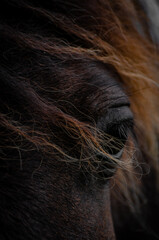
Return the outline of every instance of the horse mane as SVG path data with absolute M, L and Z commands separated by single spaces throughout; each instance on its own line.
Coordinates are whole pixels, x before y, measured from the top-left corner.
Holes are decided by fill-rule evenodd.
M 87 163 L 86 168 L 93 168 L 90 161 L 95 161 L 96 152 L 101 152 L 107 156 L 109 154 L 102 148 L 103 133 L 98 130 L 92 116 L 85 122 L 85 112 L 80 113 L 73 105 L 73 111 L 68 102 L 62 100 L 56 83 L 62 88 L 62 84 L 66 85 L 67 90 L 63 89 L 63 96 L 73 98 L 76 88 L 76 84 L 70 89 L 68 80 L 78 79 L 82 87 L 82 77 L 91 76 L 91 63 L 101 63 L 112 69 L 119 76 L 119 80 L 130 99 L 132 112 L 134 113 L 134 134 L 127 147 L 127 154 L 124 161 L 114 160 L 119 167 L 114 180 L 115 186 L 112 190 L 114 199 L 119 199 L 119 193 L 131 210 L 136 213 L 145 199 L 144 190 L 139 176 L 146 172 L 148 166 L 155 174 L 156 189 L 158 185 L 158 139 L 159 135 L 158 76 L 157 72 L 158 50 L 153 44 L 145 25 L 138 17 L 141 10 L 136 4 L 122 0 L 114 1 L 98 0 L 76 1 L 24 1 L 13 0 L 11 1 L 2 1 L 4 5 L 1 10 L 0 33 L 2 56 L 0 60 L 0 86 L 2 90 L 0 109 L 1 157 L 3 164 L 14 156 L 22 163 L 24 153 L 31 154 L 38 152 L 39 156 L 60 159 L 70 164 Z M 142 33 L 135 27 L 137 22 L 142 26 Z M 135 148 L 136 153 L 134 159 L 131 155 Z M 83 64 L 88 65 L 84 69 Z M 71 151 L 74 146 L 75 152 Z M 57 75 L 61 80 L 60 84 Z M 59 96 L 58 101 L 55 96 Z

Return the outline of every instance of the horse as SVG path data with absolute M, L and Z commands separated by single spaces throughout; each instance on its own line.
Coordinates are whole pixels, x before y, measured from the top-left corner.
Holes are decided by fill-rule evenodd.
M 0 240 L 50 240 L 54 239 L 67 240 L 119 240 L 139 238 L 144 239 L 159 239 L 159 233 L 157 219 L 159 215 L 158 142 L 159 137 L 158 84 L 158 50 L 159 38 L 157 30 L 158 24 L 157 20 L 159 7 L 157 1 L 151 0 L 151 7 L 149 1 L 101 0 L 89 0 L 85 1 L 69 0 L 20 0 L 2 0 L 0 11 L 0 123 Z

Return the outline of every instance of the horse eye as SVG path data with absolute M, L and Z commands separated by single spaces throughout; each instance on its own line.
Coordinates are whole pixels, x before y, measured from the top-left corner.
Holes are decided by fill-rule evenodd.
M 122 156 L 125 144 L 126 144 L 128 137 L 133 128 L 133 120 L 131 119 L 130 121 L 130 119 L 127 121 L 121 122 L 121 124 L 118 124 L 113 126 L 107 130 L 107 135 L 108 133 L 110 137 L 107 139 L 109 140 L 109 144 L 110 145 L 106 146 L 106 152 L 110 154 L 113 158 L 120 159 Z M 110 138 L 110 141 L 109 139 Z
M 103 148 L 105 152 L 112 156 L 112 158 L 117 159 L 121 159 L 123 154 L 124 148 L 130 133 L 133 129 L 133 116 L 130 109 L 127 107 L 119 109 L 113 109 L 110 114 L 105 117 L 101 118 L 99 124 L 98 122 L 98 126 L 104 133 L 105 131 L 106 138 L 103 144 Z M 98 153 L 97 156 L 98 160 L 101 162 L 100 167 L 98 172 L 98 176 L 104 177 L 108 178 L 113 176 L 116 171 L 116 163 L 114 162 L 108 157 L 103 153 Z
M 129 133 L 132 129 L 133 123 L 132 121 L 127 121 L 129 122 L 120 123 L 122 124 L 113 127 L 112 130 L 114 131 L 109 131 L 110 137 L 110 142 L 108 138 L 106 140 L 106 144 L 104 144 L 103 148 L 105 151 L 105 152 L 109 154 L 112 158 L 110 158 L 103 153 L 102 152 L 98 153 L 97 154 L 97 158 L 100 163 L 98 166 L 97 172 L 98 178 L 105 182 L 104 178 L 105 179 L 111 178 L 115 173 L 117 169 L 117 165 L 113 158 L 117 160 L 121 159 L 123 154 L 124 149 Z M 109 142 L 109 147 L 107 144 L 108 140 Z

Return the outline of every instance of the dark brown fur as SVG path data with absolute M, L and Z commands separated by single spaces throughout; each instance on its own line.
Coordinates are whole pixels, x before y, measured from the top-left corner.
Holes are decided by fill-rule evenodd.
M 0 87 L 1 91 L 0 100 L 0 147 L 0 173 L 0 239 L 10 240 L 37 239 L 70 239 L 114 240 L 116 235 L 117 239 L 132 239 L 139 237 L 146 239 L 158 239 L 158 228 L 154 220 L 158 215 L 158 136 L 159 132 L 158 99 L 158 49 L 154 47 L 150 36 L 146 28 L 145 16 L 139 6 L 133 2 L 100 0 L 74 1 L 64 1 L 4 0 L 0 12 Z M 122 160 L 114 159 L 106 150 L 110 141 L 110 148 L 117 144 L 120 149 L 122 143 L 118 139 L 109 141 L 111 134 L 115 137 L 118 128 L 122 134 L 128 133 L 128 139 L 125 145 Z M 121 105 L 123 101 L 130 107 L 135 120 L 128 123 L 116 124 L 114 118 L 114 106 Z M 140 23 L 142 30 L 142 35 L 134 23 Z

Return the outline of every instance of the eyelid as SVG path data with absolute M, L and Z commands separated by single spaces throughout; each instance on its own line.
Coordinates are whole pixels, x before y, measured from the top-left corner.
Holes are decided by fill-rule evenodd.
M 106 132 L 108 131 L 109 133 L 109 128 L 111 128 L 116 125 L 119 125 L 124 122 L 133 122 L 133 114 L 129 107 L 127 106 L 124 106 L 115 108 L 108 109 L 108 110 L 103 116 L 99 117 L 98 121 L 97 122 L 97 127 L 103 131 Z

